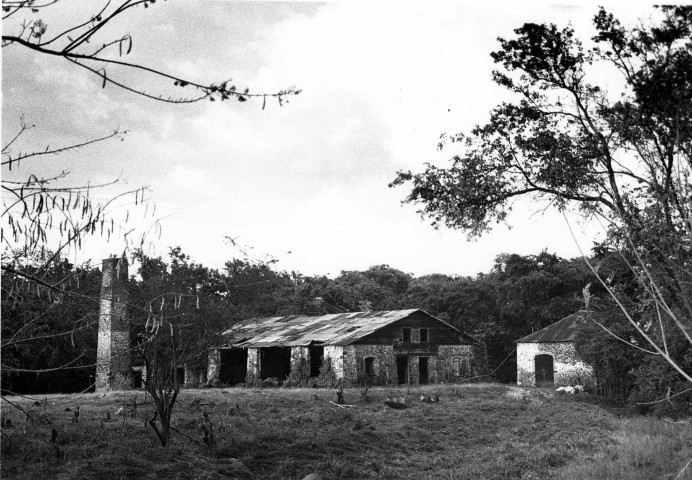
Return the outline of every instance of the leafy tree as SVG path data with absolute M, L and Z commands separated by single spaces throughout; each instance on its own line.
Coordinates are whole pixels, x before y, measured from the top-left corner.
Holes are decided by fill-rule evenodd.
M 292 277 L 288 273 L 274 270 L 273 266 L 276 262 L 272 260 L 267 261 L 236 258 L 225 263 L 222 277 L 227 289 L 227 299 L 236 311 L 236 318 L 245 319 L 255 317 L 296 313 L 295 294 L 297 275 Z
M 682 383 L 692 383 L 692 376 L 684 359 L 667 346 L 680 337 L 691 348 L 692 303 L 691 299 L 692 225 L 690 213 L 692 186 L 692 6 L 662 6 L 655 23 L 627 28 L 602 8 L 593 19 L 597 32 L 593 47 L 586 48 L 571 27 L 560 29 L 554 25 L 527 24 L 515 30 L 515 39 L 499 39 L 500 49 L 491 55 L 500 68 L 492 74 L 494 82 L 516 94 L 517 101 L 500 104 L 491 113 L 490 122 L 465 134 L 443 136 L 440 147 L 458 142 L 464 153 L 453 157 L 448 167 L 427 166 L 423 173 L 400 172 L 391 186 L 412 185 L 406 201 L 419 204 L 421 215 L 432 220 L 432 224 L 465 230 L 473 238 L 489 230 L 493 223 L 507 221 L 513 200 L 524 197 L 542 200 L 562 211 L 575 208 L 586 218 L 600 217 L 608 225 L 607 247 L 619 252 L 639 285 L 640 297 L 634 312 L 625 311 L 626 300 L 616 298 L 627 290 L 615 288 L 599 274 L 596 281 L 617 301 L 631 327 L 668 364 Z M 589 77 L 592 64 L 601 64 L 620 77 L 620 85 L 597 85 Z M 650 328 L 642 328 L 640 309 L 655 320 Z M 551 280 L 544 275 L 534 275 L 525 286 Z M 509 315 L 516 305 L 507 305 Z
M 61 296 L 39 283 L 29 282 L 25 277 L 8 273 L 2 274 L 2 341 L 0 345 L 2 356 L 2 394 L 10 392 L 19 393 L 76 392 L 88 390 L 94 383 L 94 368 L 96 360 L 96 338 L 99 319 L 97 300 L 100 287 L 100 272 L 88 264 L 78 267 L 57 256 L 42 275 L 47 284 L 59 283 L 66 294 Z M 43 263 L 37 258 L 32 269 L 37 270 Z M 23 263 L 32 263 L 30 259 L 24 258 Z M 18 253 L 15 258 L 22 258 Z
M 220 333 L 227 327 L 229 303 L 225 297 L 226 287 L 219 273 L 191 261 L 189 257 L 177 247 L 170 249 L 168 263 L 160 258 L 150 258 L 138 252 L 140 281 L 131 284 L 131 314 L 134 324 L 132 333 L 137 339 L 137 346 L 146 367 L 145 387 L 153 400 L 155 411 L 149 423 L 164 447 L 170 442 L 170 419 L 181 385 L 179 371 L 187 371 L 200 379 L 206 370 L 208 349 L 215 343 L 221 341 Z
M 692 158 L 692 103 L 690 36 L 692 10 L 688 7 L 661 7 L 664 18 L 657 26 L 627 29 L 601 8 L 594 20 L 598 33 L 594 40 L 598 46 L 586 50 L 570 26 L 561 30 L 554 25 L 527 24 L 515 30 L 517 38 L 510 40 L 499 38 L 501 48 L 491 56 L 503 69 L 493 72 L 493 81 L 518 95 L 515 103 L 504 103 L 493 110 L 489 124 L 476 127 L 468 136 L 461 134 L 445 137 L 442 141 L 461 142 L 465 155 L 453 157 L 450 166 L 443 168 L 428 164 L 424 173 L 400 172 L 393 185 L 411 184 L 413 188 L 406 201 L 421 204 L 421 214 L 431 219 L 434 225 L 442 224 L 467 231 L 473 237 L 488 230 L 492 223 L 506 220 L 513 198 L 532 196 L 544 199 L 562 209 L 576 204 L 585 215 L 597 215 L 637 230 L 638 222 L 648 223 L 650 213 L 659 213 L 666 231 L 678 233 L 689 229 L 689 204 L 685 201 Z M 589 66 L 598 61 L 612 66 L 622 75 L 624 94 L 614 101 L 606 88 L 589 82 Z

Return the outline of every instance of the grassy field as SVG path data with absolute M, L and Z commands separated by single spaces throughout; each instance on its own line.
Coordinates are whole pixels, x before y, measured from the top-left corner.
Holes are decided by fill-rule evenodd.
M 408 397 L 410 408 L 395 411 L 382 404 L 388 395 L 407 396 L 407 389 L 370 389 L 368 402 L 361 401 L 361 390 L 345 390 L 344 398 L 351 408 L 340 408 L 328 402 L 336 398 L 332 390 L 284 389 L 222 389 L 182 391 L 174 412 L 172 445 L 163 450 L 144 417 L 152 413 L 143 392 L 139 392 L 136 417 L 115 414 L 135 393 L 115 393 L 102 397 L 93 394 L 48 396 L 45 402 L 16 397 L 7 397 L 31 414 L 35 421 L 26 422 L 26 415 L 3 401 L 2 478 L 37 479 L 132 479 L 243 478 L 266 479 L 298 479 L 317 471 L 323 478 L 444 479 L 674 479 L 692 457 L 692 424 L 651 418 L 619 418 L 588 401 L 588 396 L 575 397 L 490 384 L 411 388 Z M 210 448 L 202 443 L 203 411 L 207 411 L 214 426 L 215 444 Z M 439 404 L 422 404 L 417 397 L 422 393 L 440 393 Z M 63 458 L 58 459 L 51 441 L 51 428 L 58 430 L 57 444 Z M 198 397 L 204 404 L 199 411 L 188 407 Z M 692 464 L 677 479 L 692 479 Z M 80 405 L 79 422 L 74 422 L 74 409 Z

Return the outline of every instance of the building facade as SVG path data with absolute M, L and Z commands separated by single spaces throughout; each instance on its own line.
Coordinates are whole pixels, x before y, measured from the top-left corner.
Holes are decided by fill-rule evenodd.
M 584 385 L 590 383 L 593 378 L 592 368 L 578 357 L 575 345 L 576 337 L 582 325 L 589 320 L 589 315 L 596 315 L 592 312 L 580 311 L 516 341 L 517 345 L 517 386 L 565 386 Z
M 290 377 L 294 379 L 307 379 L 317 377 L 327 368 L 343 385 L 370 384 L 388 385 L 433 383 L 458 380 L 471 375 L 475 367 L 472 340 L 450 325 L 421 310 L 376 311 L 332 314 L 323 314 L 312 305 L 312 315 L 251 319 L 235 325 L 224 333 L 228 343 L 211 350 L 207 377 L 211 384 L 233 385 L 271 379 L 281 383 Z

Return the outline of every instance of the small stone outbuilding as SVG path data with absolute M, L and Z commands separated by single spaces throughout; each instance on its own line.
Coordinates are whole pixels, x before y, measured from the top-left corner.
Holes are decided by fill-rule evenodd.
M 346 385 L 363 384 L 416 384 L 452 381 L 470 376 L 473 368 L 473 341 L 454 327 L 421 310 L 374 311 L 328 314 L 312 311 L 312 315 L 299 315 L 251 319 L 238 323 L 223 333 L 228 343 L 210 351 L 208 377 L 209 383 L 228 385 L 272 379 L 280 383 L 289 377 L 300 380 L 318 377 L 327 362 L 337 380 Z
M 594 313 L 581 310 L 568 316 L 546 327 L 516 341 L 517 345 L 517 385 L 524 386 L 566 386 L 583 385 L 592 381 L 592 367 L 580 360 L 576 352 L 575 341 L 581 326 L 585 324 Z

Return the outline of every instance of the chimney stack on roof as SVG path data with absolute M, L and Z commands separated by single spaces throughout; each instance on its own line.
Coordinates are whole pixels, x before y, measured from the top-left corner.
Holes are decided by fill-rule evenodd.
M 325 314 L 324 309 L 324 299 L 321 297 L 316 297 L 307 301 L 306 310 L 306 314 L 309 316 L 320 316 Z

